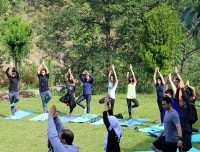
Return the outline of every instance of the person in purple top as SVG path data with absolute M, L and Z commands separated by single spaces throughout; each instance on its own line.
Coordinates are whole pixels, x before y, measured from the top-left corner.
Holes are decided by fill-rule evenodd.
M 79 147 L 74 145 L 73 146 L 74 134 L 71 130 L 65 128 L 58 116 L 56 114 L 57 110 L 55 105 L 53 105 L 50 110 L 49 112 L 48 123 L 48 144 L 49 152 L 79 152 Z
M 90 105 L 92 90 L 92 85 L 94 80 L 94 76 L 93 76 L 90 74 L 89 73 L 86 69 L 84 72 L 79 75 L 80 80 L 83 82 L 83 94 L 77 99 L 76 103 L 84 109 L 84 112 L 85 114 L 90 112 Z M 81 103 L 85 98 L 86 100 L 87 108 L 82 104 Z M 85 78 L 84 76 L 85 74 Z
M 10 76 L 9 72 L 10 68 L 7 68 L 6 73 L 6 74 L 8 78 L 10 83 L 9 90 L 9 97 L 10 101 L 11 111 L 12 114 L 11 119 L 16 119 L 15 114 L 15 108 L 14 108 L 16 103 L 19 101 L 19 93 L 18 89 L 19 79 L 19 75 L 18 71 L 14 66 L 12 69 L 12 73 Z

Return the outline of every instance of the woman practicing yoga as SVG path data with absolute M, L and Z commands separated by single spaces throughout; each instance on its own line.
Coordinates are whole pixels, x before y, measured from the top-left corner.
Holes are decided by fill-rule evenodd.
M 127 101 L 128 109 L 129 117 L 128 121 L 132 121 L 132 108 L 135 108 L 139 106 L 139 102 L 136 99 L 136 87 L 135 89 L 137 82 L 137 81 L 134 73 L 132 69 L 132 64 L 130 64 L 130 67 L 129 72 L 127 72 L 128 89 L 127 96 Z M 134 104 L 135 105 L 131 105 L 132 101 Z
M 67 87 L 67 93 L 63 96 L 60 98 L 60 101 L 64 103 L 68 106 L 69 106 L 70 110 L 68 117 L 69 118 L 71 118 L 73 110 L 74 109 L 76 105 L 75 98 L 75 87 L 76 83 L 75 85 L 75 80 L 71 72 L 71 69 L 69 69 L 66 75 Z

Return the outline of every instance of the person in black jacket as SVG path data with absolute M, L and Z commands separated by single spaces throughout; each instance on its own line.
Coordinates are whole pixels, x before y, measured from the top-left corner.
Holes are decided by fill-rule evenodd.
M 112 115 L 114 114 L 113 113 L 111 109 L 109 96 L 107 93 L 104 103 L 104 105 L 103 120 L 107 130 L 105 138 L 104 147 L 104 148 L 106 151 L 107 152 L 120 152 L 120 139 L 122 135 L 122 130 L 120 125 L 116 117 Z M 107 114 L 108 112 L 109 116 Z
M 39 79 L 39 87 L 40 95 L 42 100 L 42 104 L 44 112 L 45 113 L 49 112 L 48 111 L 47 107 L 47 103 L 49 102 L 52 97 L 51 92 L 50 92 L 48 83 L 49 77 L 49 72 L 47 67 L 44 62 L 44 60 L 38 69 L 38 73 L 37 75 Z M 44 69 L 41 68 L 44 66 Z
M 15 114 L 15 105 L 19 100 L 19 92 L 18 88 L 19 80 L 19 75 L 18 71 L 14 66 L 12 69 L 12 73 L 10 76 L 9 72 L 10 68 L 7 68 L 6 73 L 6 74 L 8 78 L 10 83 L 9 90 L 9 97 L 10 101 L 11 111 L 12 114 L 11 119 L 16 119 Z

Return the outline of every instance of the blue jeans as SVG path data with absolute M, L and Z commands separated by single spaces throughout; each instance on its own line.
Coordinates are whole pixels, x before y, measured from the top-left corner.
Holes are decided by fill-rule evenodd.
M 9 92 L 9 97 L 10 101 L 11 111 L 12 115 L 15 115 L 15 109 L 14 111 L 15 103 L 17 103 L 19 100 L 19 92 Z
M 46 112 L 48 111 L 47 108 L 47 104 L 50 100 L 52 97 L 52 95 L 50 91 L 48 90 L 44 92 L 40 92 L 40 94 L 42 101 L 42 105 L 45 113 Z

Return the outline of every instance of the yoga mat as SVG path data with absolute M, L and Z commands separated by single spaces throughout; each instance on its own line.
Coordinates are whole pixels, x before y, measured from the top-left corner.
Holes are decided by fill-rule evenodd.
M 16 119 L 20 119 L 29 115 L 33 114 L 35 112 L 28 110 L 20 110 L 15 113 Z M 7 116 L 9 117 L 3 118 L 6 120 L 10 120 L 11 116 Z
M 89 120 L 97 118 L 99 115 L 95 114 L 87 114 L 87 118 L 86 115 L 82 115 L 72 120 L 71 121 L 71 122 L 82 123 L 89 121 Z
M 196 135 L 192 135 L 192 142 L 200 142 L 200 134 L 194 134 Z
M 161 133 L 158 133 L 148 132 L 150 135 L 157 138 L 160 134 Z
M 149 119 L 133 119 L 132 122 L 127 121 L 125 122 L 120 123 L 120 125 L 125 127 L 129 127 L 142 124 L 149 121 Z
M 79 114 L 72 114 L 72 117 L 71 118 L 67 118 L 68 114 L 67 114 L 63 116 L 61 116 L 59 117 L 62 123 L 63 122 L 68 122 L 80 116 Z
M 48 113 L 43 113 L 39 115 L 28 120 L 33 121 L 44 121 L 48 119 Z
M 187 152 L 200 152 L 200 150 L 197 149 L 193 147 Z M 151 150 L 144 150 L 142 151 L 133 151 L 136 152 L 155 152 Z M 177 151 L 178 152 L 179 152 L 178 148 Z
M 200 152 L 200 150 L 197 149 L 193 147 L 187 152 Z
M 144 128 L 141 128 L 137 131 L 144 132 L 153 132 L 151 133 L 155 132 L 158 132 L 164 130 L 164 126 L 155 125 L 157 126 L 152 126 Z

